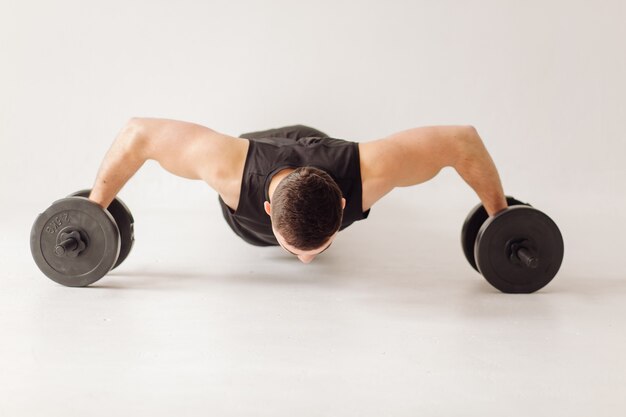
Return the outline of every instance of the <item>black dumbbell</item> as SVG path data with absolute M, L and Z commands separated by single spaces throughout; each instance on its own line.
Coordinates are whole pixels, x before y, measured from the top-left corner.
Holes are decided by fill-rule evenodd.
M 487 213 L 482 204 L 475 206 L 468 215 L 462 228 L 461 241 L 465 256 L 472 267 L 482 274 L 491 285 L 504 293 L 532 293 L 542 288 L 552 280 L 560 268 L 564 253 L 564 245 L 561 233 L 554 221 L 544 213 L 528 204 L 507 195 L 508 208 L 491 217 Z
M 120 264 L 128 255 L 134 243 L 134 220 L 127 206 L 117 197 L 106 210 L 87 198 L 91 190 L 81 190 L 63 199 L 58 200 L 37 217 L 32 227 L 30 238 L 31 253 L 39 269 L 52 280 L 63 285 L 75 287 L 87 286 L 97 281 Z
M 134 219 L 129 209 L 123 201 L 117 197 L 116 197 L 107 208 L 107 211 L 113 216 L 120 233 L 120 252 L 117 261 L 111 270 L 115 269 L 118 266 L 126 259 L 130 252 L 134 243 Z M 87 197 L 91 194 L 91 189 L 85 189 L 76 192 L 69 195 L 69 197 L 76 196 L 83 197 Z

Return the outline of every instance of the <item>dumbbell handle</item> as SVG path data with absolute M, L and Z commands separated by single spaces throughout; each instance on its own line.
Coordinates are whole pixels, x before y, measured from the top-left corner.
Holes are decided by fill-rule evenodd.
M 56 255 L 61 256 L 65 254 L 66 252 L 75 250 L 78 248 L 78 244 L 77 240 L 71 237 L 62 241 L 56 245 L 55 250 Z
M 516 252 L 516 255 L 524 266 L 532 269 L 536 269 L 539 264 L 539 260 L 534 254 L 524 247 L 520 247 Z

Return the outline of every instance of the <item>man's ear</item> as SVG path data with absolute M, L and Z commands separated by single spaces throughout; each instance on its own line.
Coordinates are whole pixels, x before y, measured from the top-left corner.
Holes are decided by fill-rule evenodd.
M 264 202 L 264 206 L 265 212 L 269 215 L 267 216 L 271 216 L 271 206 L 269 202 L 267 201 Z
M 346 201 L 346 199 L 342 197 L 342 209 L 345 209 Z

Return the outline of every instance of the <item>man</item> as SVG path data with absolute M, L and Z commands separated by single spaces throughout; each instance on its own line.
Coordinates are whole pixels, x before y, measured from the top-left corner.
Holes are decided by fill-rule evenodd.
M 338 232 L 356 221 L 367 218 L 371 207 L 394 188 L 415 185 L 430 180 L 444 167 L 453 167 L 479 197 L 490 216 L 506 208 L 507 204 L 497 170 L 476 129 L 471 126 L 432 126 L 409 129 L 366 143 L 359 143 L 333 138 L 313 128 L 297 125 L 245 134 L 238 138 L 189 122 L 155 118 L 132 118 L 123 127 L 102 162 L 89 198 L 103 207 L 107 207 L 123 186 L 147 160 L 155 160 L 166 170 L 178 176 L 204 181 L 217 191 L 224 216 L 233 231 L 249 243 L 259 246 L 281 246 L 307 264 L 331 245 Z

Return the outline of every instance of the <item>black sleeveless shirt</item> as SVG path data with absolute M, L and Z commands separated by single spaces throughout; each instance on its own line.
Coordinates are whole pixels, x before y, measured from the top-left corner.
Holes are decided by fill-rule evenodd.
M 234 232 L 249 243 L 258 246 L 279 246 L 271 227 L 271 219 L 264 209 L 264 201 L 270 201 L 268 192 L 270 181 L 276 173 L 285 168 L 295 168 L 303 166 L 311 166 L 324 170 L 335 180 L 342 192 L 342 196 L 346 199 L 342 222 L 339 230 L 343 230 L 354 222 L 368 217 L 370 210 L 362 212 L 362 184 L 358 143 L 341 139 L 326 137 L 304 137 L 296 139 L 290 138 L 271 137 L 267 138 L 251 138 L 245 161 L 237 211 L 233 211 L 219 196 L 219 200 L 224 217 Z

